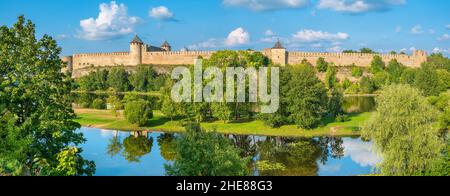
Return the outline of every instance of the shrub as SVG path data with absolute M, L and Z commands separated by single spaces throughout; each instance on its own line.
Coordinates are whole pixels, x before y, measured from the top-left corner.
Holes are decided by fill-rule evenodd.
M 317 61 L 317 70 L 320 72 L 326 72 L 328 68 L 328 64 L 323 57 L 320 57 Z
M 125 107 L 124 114 L 126 118 L 129 123 L 136 124 L 140 126 L 143 126 L 147 124 L 152 117 L 153 119 L 153 112 L 149 102 L 143 100 L 140 100 L 136 101 L 132 101 L 125 104 Z
M 353 66 L 352 69 L 352 76 L 354 77 L 358 77 L 356 78 L 362 77 L 364 72 L 362 68 L 355 66 Z
M 335 121 L 338 122 L 348 122 L 350 119 L 348 115 L 342 114 L 340 114 L 336 116 Z
M 97 109 L 106 109 L 106 102 L 102 99 L 98 98 L 94 100 L 92 104 L 92 108 Z

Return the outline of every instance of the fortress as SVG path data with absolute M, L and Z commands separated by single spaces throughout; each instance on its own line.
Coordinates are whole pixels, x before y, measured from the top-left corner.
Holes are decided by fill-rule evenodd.
M 166 41 L 159 47 L 144 44 L 142 40 L 136 35 L 130 43 L 130 52 L 97 53 L 83 54 L 76 54 L 64 57 L 61 59 L 68 64 L 68 70 L 72 73 L 72 77 L 76 78 L 88 74 L 92 68 L 98 68 L 122 65 L 127 66 L 134 66 L 142 64 L 151 65 L 184 65 L 193 64 L 198 57 L 208 58 L 216 51 L 172 51 L 170 44 Z M 299 64 L 305 59 L 315 66 L 318 58 L 322 57 L 328 62 L 334 63 L 337 66 L 345 66 L 354 64 L 358 66 L 366 67 L 370 66 L 371 61 L 375 55 L 379 55 L 386 63 L 395 59 L 406 66 L 415 68 L 420 67 L 421 64 L 427 60 L 427 55 L 425 51 L 415 50 L 412 55 L 398 54 L 377 54 L 355 53 L 335 53 L 313 52 L 291 52 L 286 50 L 278 40 L 273 48 L 264 49 L 262 53 L 268 57 L 272 62 L 283 66 L 289 64 Z

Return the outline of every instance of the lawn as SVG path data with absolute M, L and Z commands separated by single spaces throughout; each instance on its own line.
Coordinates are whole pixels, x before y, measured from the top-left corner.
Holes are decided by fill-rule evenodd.
M 310 130 L 301 129 L 294 125 L 283 126 L 279 128 L 272 128 L 264 124 L 264 122 L 258 120 L 246 122 L 232 123 L 225 123 L 221 121 L 205 122 L 200 124 L 204 129 L 210 131 L 215 130 L 218 132 L 228 134 L 251 135 L 274 136 L 301 136 L 305 137 L 326 136 L 356 136 L 360 135 L 360 126 L 370 117 L 371 113 L 364 113 L 360 114 L 355 114 L 350 116 L 350 120 L 346 122 L 333 122 L 333 119 L 324 119 L 324 126 Z M 146 127 L 140 127 L 128 123 L 124 118 L 122 113 L 120 113 L 116 116 L 111 111 L 105 110 L 81 109 L 75 109 L 75 111 L 78 116 L 79 117 L 75 120 L 83 126 L 100 128 L 105 129 L 129 131 L 135 131 L 150 130 L 168 132 L 183 132 L 184 128 L 182 127 L 183 121 L 176 120 L 171 122 L 169 118 L 168 120 L 160 111 L 154 111 L 154 117 Z

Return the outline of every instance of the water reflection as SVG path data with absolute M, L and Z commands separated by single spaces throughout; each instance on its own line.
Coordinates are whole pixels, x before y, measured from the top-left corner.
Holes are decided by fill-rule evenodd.
M 343 138 L 329 137 L 307 138 L 267 137 L 256 136 L 226 135 L 234 144 L 241 149 L 241 156 L 247 156 L 252 157 L 252 162 L 249 168 L 257 175 L 309 176 L 322 175 L 350 175 L 369 174 L 380 159 L 371 151 L 372 146 L 371 142 L 365 142 L 358 138 Z M 83 128 L 79 130 L 84 134 L 88 142 L 82 146 L 84 150 L 83 154 L 87 158 L 95 161 L 97 165 L 97 175 L 165 175 L 164 165 L 174 160 L 176 156 L 175 145 L 179 135 L 175 134 L 148 132 L 129 132 L 111 131 L 101 130 L 90 128 Z M 155 137 L 158 145 L 152 145 Z
M 374 110 L 376 105 L 375 101 L 375 97 L 363 97 L 365 96 L 360 97 L 356 96 L 357 97 L 345 97 L 343 101 L 343 110 L 347 113 L 356 113 L 369 112 Z

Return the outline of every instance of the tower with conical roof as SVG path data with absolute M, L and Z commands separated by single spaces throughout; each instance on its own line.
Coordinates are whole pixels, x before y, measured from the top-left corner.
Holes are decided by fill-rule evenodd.
M 171 46 L 166 40 L 161 46 L 162 49 L 166 51 L 171 51 Z
M 269 48 L 270 52 L 271 59 L 273 63 L 278 64 L 283 66 L 287 64 L 287 52 L 286 50 L 281 43 L 279 39 L 278 39 L 274 46 L 270 50 Z
M 142 63 L 142 49 L 144 44 L 137 34 L 136 34 L 132 41 L 130 43 L 130 64 L 135 65 L 143 64 Z

